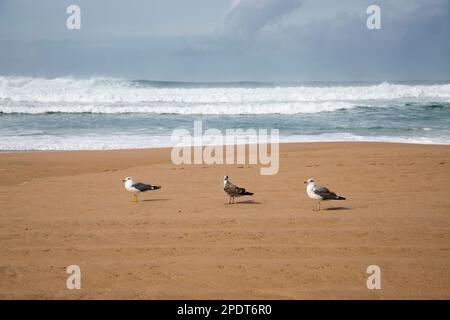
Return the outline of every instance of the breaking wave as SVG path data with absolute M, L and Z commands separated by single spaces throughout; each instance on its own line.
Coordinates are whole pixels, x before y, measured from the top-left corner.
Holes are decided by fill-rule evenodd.
M 293 114 L 327 112 L 358 107 L 387 107 L 412 104 L 443 105 L 450 103 L 450 84 L 392 84 L 388 83 L 374 84 L 347 84 L 343 85 L 329 84 L 312 84 L 241 82 L 219 83 L 194 83 L 139 80 L 129 80 L 113 78 L 97 77 L 86 79 L 79 79 L 67 77 L 51 79 L 23 77 L 8 77 L 0 76 L 0 113 L 36 114 L 47 113 L 96 113 L 101 114 L 132 113 L 179 114 Z

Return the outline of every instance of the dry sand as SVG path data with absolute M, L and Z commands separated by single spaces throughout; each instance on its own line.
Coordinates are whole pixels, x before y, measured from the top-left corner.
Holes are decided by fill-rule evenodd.
M 176 166 L 170 163 L 170 149 L 115 151 L 0 153 L 0 298 L 63 299 L 141 298 L 148 299 L 246 298 L 251 299 L 355 299 L 450 298 L 450 146 L 415 145 L 376 143 L 305 143 L 281 145 L 281 169 L 275 176 L 261 176 L 257 166 L 188 165 Z M 346 201 L 324 203 L 322 212 L 312 212 L 315 203 L 306 196 L 303 181 L 310 177 L 347 197 Z M 131 195 L 124 191 L 121 179 L 130 175 L 141 181 L 162 185 L 164 189 L 140 195 L 141 202 L 133 204 Z M 252 198 L 239 198 L 237 205 L 227 205 L 228 198 L 223 191 L 222 177 L 227 172 L 232 182 L 256 193 Z M 72 264 L 81 266 L 81 290 L 66 290 L 66 267 Z M 380 266 L 382 274 L 382 290 L 368 290 L 366 268 L 374 264 Z

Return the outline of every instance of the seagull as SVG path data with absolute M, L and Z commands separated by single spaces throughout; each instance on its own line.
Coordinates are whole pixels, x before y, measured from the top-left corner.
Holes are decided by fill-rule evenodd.
M 161 189 L 161 186 L 156 186 L 148 184 L 146 184 L 138 182 L 134 182 L 132 177 L 125 177 L 127 178 L 123 179 L 125 189 L 130 192 L 133 192 L 133 200 L 134 202 L 138 202 L 138 193 L 143 192 L 150 190 L 156 190 Z
M 318 200 L 318 205 L 317 210 L 313 209 L 313 211 L 320 211 L 320 201 L 323 200 L 346 200 L 346 198 L 341 196 L 339 196 L 335 193 L 329 190 L 328 188 L 316 185 L 314 180 L 311 178 L 305 182 L 306 186 L 306 190 L 307 194 L 311 199 Z
M 241 188 L 231 183 L 227 175 L 225 175 L 224 178 L 224 191 L 230 196 L 229 203 L 235 203 L 234 199 L 237 197 L 248 195 L 252 196 L 254 193 L 245 191 L 245 188 Z

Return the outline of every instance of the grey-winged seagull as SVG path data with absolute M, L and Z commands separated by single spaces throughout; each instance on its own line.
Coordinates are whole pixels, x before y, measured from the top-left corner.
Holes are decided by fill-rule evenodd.
M 252 196 L 254 193 L 246 191 L 246 189 L 245 188 L 241 188 L 231 183 L 227 175 L 225 175 L 224 178 L 224 191 L 230 196 L 229 203 L 235 203 L 235 197 L 238 197 L 247 195 Z
M 331 200 L 346 200 L 346 198 L 338 195 L 335 193 L 329 190 L 328 188 L 316 185 L 314 180 L 311 178 L 305 182 L 306 186 L 306 190 L 307 194 L 310 198 L 318 201 L 317 204 L 318 205 L 317 210 L 313 209 L 313 211 L 320 211 L 320 201 Z
M 145 192 L 151 190 L 156 190 L 161 189 L 161 186 L 157 186 L 133 181 L 133 177 L 127 177 L 121 181 L 125 182 L 124 183 L 124 186 L 126 190 L 133 193 L 133 200 L 134 202 L 138 202 L 138 194 L 142 192 Z

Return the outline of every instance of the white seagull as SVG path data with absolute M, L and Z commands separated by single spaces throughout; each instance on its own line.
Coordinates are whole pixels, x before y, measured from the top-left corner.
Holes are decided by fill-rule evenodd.
M 138 182 L 134 182 L 132 177 L 125 177 L 127 178 L 123 179 L 125 189 L 130 192 L 133 192 L 133 200 L 134 202 L 138 202 L 138 193 L 143 192 L 151 190 L 156 190 L 161 189 L 161 186 L 156 186 L 148 184 L 146 184 Z
M 314 180 L 311 178 L 305 182 L 306 186 L 306 190 L 307 194 L 310 198 L 318 201 L 317 204 L 318 205 L 317 210 L 313 208 L 313 211 L 320 211 L 320 201 L 331 200 L 346 200 L 346 198 L 338 195 L 327 188 L 326 187 L 318 186 L 316 185 Z

